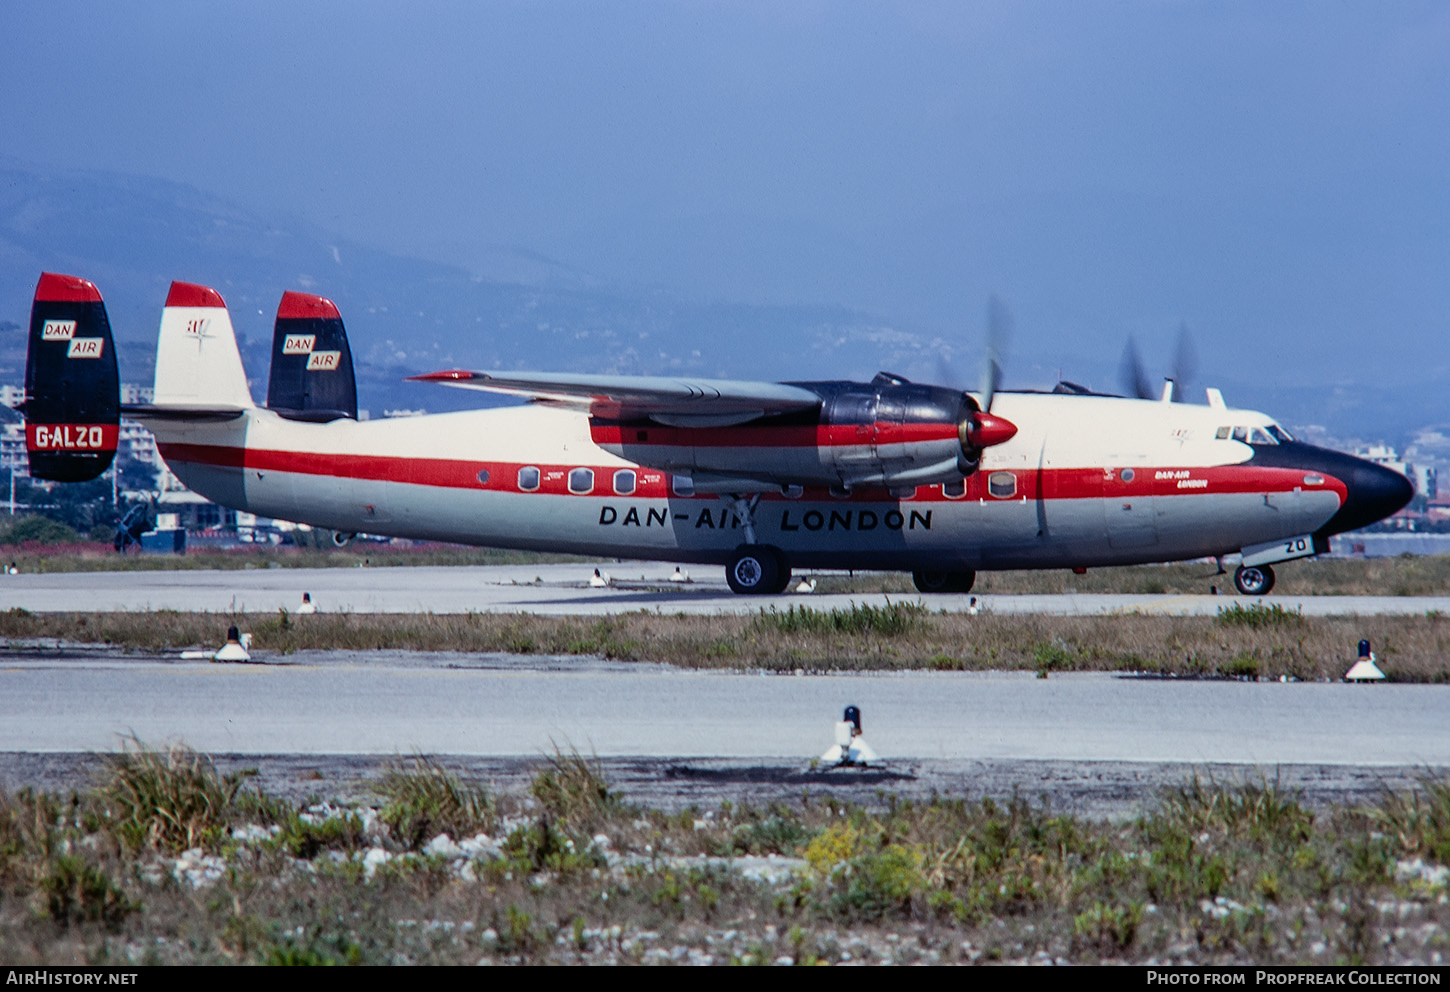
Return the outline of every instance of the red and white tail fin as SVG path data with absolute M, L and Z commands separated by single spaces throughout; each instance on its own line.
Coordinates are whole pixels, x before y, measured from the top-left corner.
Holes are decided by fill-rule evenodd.
M 153 410 L 169 407 L 183 408 L 244 409 L 254 407 L 229 314 L 221 295 L 209 287 L 173 281 L 162 316 L 157 353 Z

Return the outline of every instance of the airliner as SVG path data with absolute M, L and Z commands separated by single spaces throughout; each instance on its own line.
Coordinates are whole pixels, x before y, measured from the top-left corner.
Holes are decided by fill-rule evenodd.
M 323 296 L 285 291 L 276 316 L 267 401 L 260 406 L 251 394 L 226 305 L 216 289 L 173 282 L 161 316 L 152 403 L 121 405 L 114 344 L 101 292 L 84 278 L 45 272 L 37 285 L 30 324 L 26 384 L 27 447 L 32 476 L 65 482 L 95 478 L 111 465 L 122 414 L 149 427 L 170 470 L 195 492 L 229 508 L 332 530 L 505 548 L 724 566 L 728 585 L 739 594 L 780 594 L 795 569 L 837 568 L 908 571 L 921 593 L 967 592 L 981 570 L 1071 569 L 1207 558 L 1237 558 L 1233 583 L 1245 596 L 1269 593 L 1277 564 L 1326 553 L 1332 536 L 1371 524 L 1404 507 L 1414 493 L 1407 478 L 1381 465 L 1299 441 L 1267 414 L 1229 406 L 1217 389 L 1206 390 L 1206 404 L 1174 402 L 1172 382 L 1156 400 L 1100 394 L 1064 382 L 1051 391 L 1001 390 L 994 356 L 978 390 L 913 382 L 883 371 L 868 381 L 761 381 L 451 369 L 422 373 L 416 380 L 519 397 L 520 405 L 395 419 L 358 420 L 352 357 L 338 308 Z

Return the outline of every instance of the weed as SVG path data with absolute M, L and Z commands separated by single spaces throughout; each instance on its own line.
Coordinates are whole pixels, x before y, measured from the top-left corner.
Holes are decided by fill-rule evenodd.
M 1216 623 L 1224 627 L 1240 626 L 1256 629 L 1302 626 L 1306 621 L 1301 609 L 1287 609 L 1277 603 L 1267 606 L 1260 604 L 1251 604 L 1246 607 L 1236 603 L 1226 608 L 1220 608 L 1216 616 Z
M 379 788 L 386 802 L 379 815 L 400 841 L 415 850 L 440 833 L 447 833 L 457 839 L 492 829 L 494 821 L 494 803 L 484 788 L 463 783 L 458 776 L 425 756 L 418 755 L 409 762 L 394 762 L 385 770 Z
M 1088 910 L 1075 916 L 1073 922 L 1074 945 L 1091 947 L 1103 955 L 1117 955 L 1127 950 L 1133 941 L 1144 912 L 1144 906 L 1136 901 L 1126 906 L 1110 905 L 1096 901 Z
M 548 766 L 536 774 L 530 786 L 530 792 L 540 803 L 548 814 L 570 830 L 578 832 L 593 831 L 604 825 L 623 811 L 623 806 L 605 778 L 597 757 L 592 760 L 585 759 L 575 748 L 566 753 L 556 746 L 554 755 L 547 756 Z
M 782 612 L 773 608 L 757 615 L 753 623 L 761 629 L 786 634 L 821 634 L 825 633 L 894 636 L 905 634 L 916 628 L 928 612 L 922 603 L 888 603 L 880 607 L 853 603 L 849 610 L 836 609 L 825 611 L 793 606 Z
M 133 850 L 148 847 L 175 852 L 197 847 L 213 848 L 236 817 L 238 793 L 247 778 L 256 773 L 251 771 L 222 775 L 210 760 L 178 744 L 164 753 L 153 750 L 132 737 L 108 762 L 108 776 L 98 792 L 109 813 L 110 828 L 121 842 Z
M 118 886 L 104 871 L 77 855 L 66 854 L 55 857 L 36 884 L 42 914 L 62 925 L 85 922 L 98 922 L 111 929 L 117 928 L 126 916 L 141 909 L 140 905 L 127 897 Z

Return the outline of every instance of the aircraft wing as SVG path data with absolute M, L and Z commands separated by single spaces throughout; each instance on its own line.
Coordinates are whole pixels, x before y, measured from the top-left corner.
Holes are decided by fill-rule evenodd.
M 410 377 L 414 380 L 526 397 L 532 401 L 587 410 L 591 415 L 617 419 L 646 417 L 671 426 L 730 426 L 766 415 L 814 409 L 822 403 L 821 396 L 807 389 L 782 383 L 660 377 L 520 372 L 488 372 L 448 370 Z

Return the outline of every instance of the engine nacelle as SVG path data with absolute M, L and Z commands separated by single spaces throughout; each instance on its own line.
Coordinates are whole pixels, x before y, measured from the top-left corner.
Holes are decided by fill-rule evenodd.
M 834 382 L 789 383 L 816 392 L 823 400 L 815 411 L 758 418 L 732 426 L 686 426 L 677 419 L 667 426 L 651 420 L 613 421 L 596 418 L 590 423 L 594 441 L 606 450 L 642 465 L 698 478 L 711 491 L 745 491 L 751 483 L 762 489 L 780 486 L 882 487 L 893 489 L 955 481 L 976 472 L 983 448 L 1009 440 L 1017 428 L 1002 418 L 981 412 L 971 395 L 947 388 L 914 384 L 883 373 L 870 383 Z M 719 488 L 708 480 L 723 480 Z

